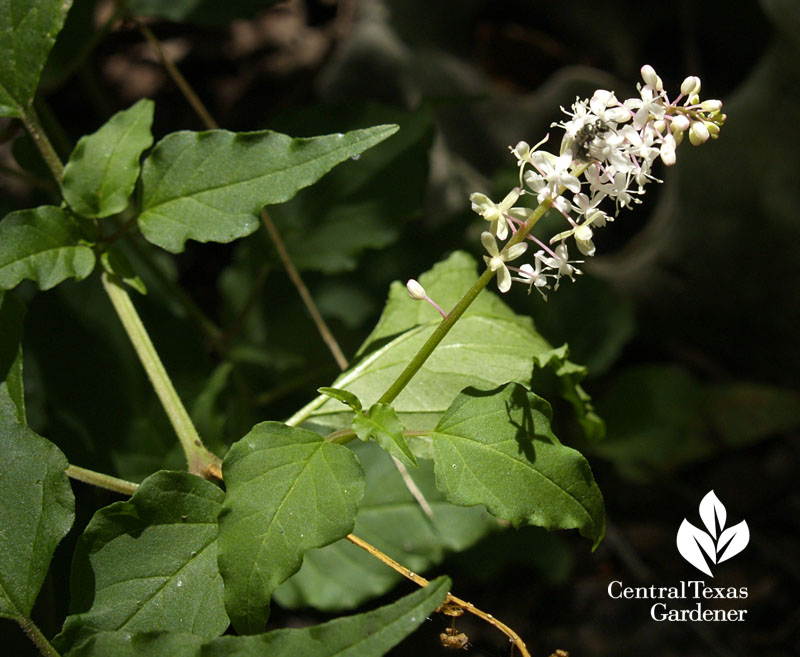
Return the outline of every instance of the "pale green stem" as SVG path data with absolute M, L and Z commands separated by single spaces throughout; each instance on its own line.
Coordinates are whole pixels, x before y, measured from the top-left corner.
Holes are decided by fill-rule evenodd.
M 131 495 L 137 490 L 138 485 L 134 483 L 115 477 L 72 465 L 68 465 L 66 473 L 70 478 L 123 494 L 127 495 Z
M 46 134 L 34 109 L 30 107 L 22 118 L 23 123 L 41 154 L 48 167 L 51 171 L 56 182 L 60 184 L 63 176 L 63 164 Z
M 457 303 L 453 309 L 440 324 L 397 378 L 379 399 L 377 403 L 390 403 L 396 398 L 422 366 L 427 359 L 457 321 L 494 276 L 494 272 L 487 268 L 474 284 Z M 504 252 L 512 246 L 523 241 L 535 225 L 552 205 L 554 199 L 550 198 L 538 205 L 526 222 L 509 240 L 500 253 Z M 589 164 L 581 164 L 570 172 L 577 177 L 581 175 Z M 559 195 L 564 192 L 563 188 L 559 190 Z
M 163 365 L 137 312 L 125 288 L 113 277 L 103 273 L 102 279 L 104 287 L 134 347 L 179 439 L 187 460 L 189 472 L 203 476 L 218 476 L 220 460 L 205 448 Z
M 19 615 L 16 619 L 21 628 L 36 646 L 44 657 L 61 657 L 59 652 L 53 647 L 35 623 L 29 618 Z

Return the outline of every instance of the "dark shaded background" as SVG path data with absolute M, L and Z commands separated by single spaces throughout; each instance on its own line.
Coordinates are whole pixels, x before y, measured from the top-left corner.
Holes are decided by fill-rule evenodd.
M 672 91 L 689 73 L 702 76 L 704 98 L 722 98 L 729 119 L 719 140 L 697 149 L 681 147 L 676 168 L 659 172 L 666 182 L 597 237 L 598 255 L 575 285 L 565 286 L 546 304 L 520 290 L 509 295 L 516 311 L 531 315 L 551 343 L 569 342 L 573 359 L 590 367 L 586 385 L 608 427 L 606 441 L 586 445 L 565 408 L 556 404 L 557 435 L 586 452 L 606 500 L 609 533 L 596 553 L 578 536 L 527 529 L 494 535 L 435 569 L 453 576 L 455 593 L 502 619 L 522 635 L 534 656 L 565 648 L 573 657 L 655 655 L 661 657 L 794 655 L 800 642 L 798 541 L 800 420 L 798 325 L 800 318 L 800 208 L 797 124 L 800 113 L 800 7 L 790 0 L 715 4 L 684 1 L 666 7 L 626 1 L 616 3 L 462 0 L 292 0 L 228 24 L 212 12 L 189 24 L 154 19 L 150 26 L 221 125 L 232 130 L 277 129 L 297 135 L 336 132 L 394 116 L 416 138 L 409 142 L 405 174 L 378 181 L 396 194 L 384 220 L 365 224 L 362 247 L 346 254 L 308 250 L 309 230 L 290 210 L 275 210 L 278 221 L 345 353 L 352 355 L 380 312 L 390 280 L 414 277 L 456 248 L 479 254 L 479 220 L 469 212 L 468 194 L 480 190 L 500 199 L 514 181 L 515 168 L 506 148 L 522 138 L 534 144 L 560 116 L 557 108 L 602 86 L 630 96 L 644 62 L 653 65 Z M 94 284 L 43 293 L 20 289 L 29 306 L 25 342 L 26 385 L 31 425 L 58 443 L 75 463 L 134 479 L 181 460 L 159 408 Z M 219 394 L 226 412 L 209 418 L 201 431 L 220 452 L 257 421 L 288 416 L 337 373 L 274 257 L 240 243 L 233 245 L 191 245 L 184 254 L 156 262 L 167 277 L 179 281 L 202 310 L 224 326 L 235 326 L 253 283 L 261 280 L 254 309 L 227 345 L 249 364 L 242 381 L 229 381 Z M 202 128 L 132 23 L 116 23 L 105 36 L 93 37 L 108 3 L 77 0 L 43 81 L 41 113 L 64 156 L 77 139 L 143 95 L 156 99 L 156 138 L 172 130 Z M 684 517 L 697 524 L 697 503 L 710 488 L 726 504 L 731 524 L 746 518 L 752 535 L 747 550 L 715 570 L 714 586 L 748 587 L 746 623 L 657 623 L 649 619 L 649 603 L 608 599 L 608 583 L 671 585 L 701 576 L 677 554 L 674 535 Z M 195 399 L 220 358 L 199 330 L 187 335 L 185 312 L 171 304 L 154 277 L 142 311 L 184 398 Z M 75 538 L 96 509 L 116 498 L 75 483 L 78 517 L 71 535 L 58 549 L 52 572 L 66 573 Z M 67 610 L 67 581 L 59 574 L 48 579 L 35 613 L 45 632 L 55 634 Z M 509 655 L 503 635 L 466 617 L 458 621 L 474 655 Z M 2 177 L 4 211 L 48 201 L 47 191 L 28 181 Z M 396 655 L 443 654 L 437 639 L 445 624 L 436 617 L 391 653 Z M 326 615 L 275 609 L 270 627 L 320 622 Z M 7 654 L 35 654 L 13 624 L 1 623 Z M 41 167 L 24 137 L 2 151 L 34 172 Z M 102 435 L 120 436 L 113 448 L 95 442 Z M 403 584 L 383 601 L 412 590 Z

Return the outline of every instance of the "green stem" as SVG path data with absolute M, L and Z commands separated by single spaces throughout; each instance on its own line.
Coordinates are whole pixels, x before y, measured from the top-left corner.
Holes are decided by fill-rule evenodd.
M 60 184 L 63 176 L 63 164 L 43 128 L 38 116 L 31 106 L 22 118 L 23 123 L 41 154 L 45 162 L 51 171 L 56 182 Z
M 127 495 L 132 495 L 138 488 L 137 484 L 115 477 L 72 465 L 69 465 L 65 473 L 71 478 L 109 490 Z
M 57 652 L 35 623 L 29 618 L 22 616 L 17 616 L 16 620 L 26 634 L 37 647 L 44 657 L 61 657 L 59 652 Z
M 137 312 L 125 288 L 115 277 L 103 274 L 102 280 L 105 289 L 137 353 L 178 437 L 187 460 L 189 472 L 203 476 L 218 476 L 220 460 L 205 448 L 163 365 Z
M 391 403 L 402 391 L 454 325 L 480 293 L 494 277 L 494 272 L 487 268 L 474 284 L 464 295 L 442 321 L 399 376 L 379 399 L 378 403 Z M 503 248 L 502 252 L 525 239 L 531 230 L 551 206 L 553 201 L 549 199 L 540 204 L 533 212 L 524 225 L 509 240 Z M 586 165 L 582 165 L 577 169 L 582 173 Z

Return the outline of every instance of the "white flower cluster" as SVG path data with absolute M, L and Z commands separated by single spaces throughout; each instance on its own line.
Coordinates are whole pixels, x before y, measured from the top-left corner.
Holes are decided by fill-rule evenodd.
M 562 277 L 573 278 L 582 272 L 574 265 L 584 262 L 570 260 L 567 241 L 571 236 L 582 256 L 594 256 L 593 232 L 615 218 L 620 208 L 630 208 L 639 198 L 648 182 L 658 181 L 652 174 L 653 163 L 659 158 L 668 167 L 676 162 L 675 150 L 687 132 L 691 143 L 697 145 L 717 136 L 725 118 L 718 100 L 699 101 L 700 79 L 694 76 L 686 77 L 681 86 L 681 94 L 671 102 L 660 78 L 650 65 L 640 69 L 645 84 L 638 84 L 639 97 L 619 101 L 611 91 L 597 90 L 589 100 L 576 100 L 570 111 L 564 110 L 570 120 L 552 124 L 565 130 L 558 156 L 538 149 L 548 138 L 531 147 L 523 141 L 511 148 L 520 168 L 520 183 L 498 204 L 480 192 L 471 194 L 472 209 L 490 223 L 490 230 L 481 234 L 481 240 L 488 254 L 484 259 L 488 267 L 496 273 L 499 291 L 509 291 L 512 281 L 521 282 L 545 295 L 544 290 L 558 287 Z M 568 221 L 569 229 L 554 235 L 547 244 L 531 235 L 507 248 L 498 245 L 498 240 L 509 239 L 527 224 L 534 212 L 530 208 L 514 206 L 524 194 L 534 194 L 539 204 L 549 203 Z M 505 264 L 526 252 L 530 241 L 536 245 L 532 263 L 516 267 Z M 611 216 L 598 207 L 606 199 L 614 200 L 615 212 Z M 572 194 L 571 200 L 563 196 L 567 191 Z

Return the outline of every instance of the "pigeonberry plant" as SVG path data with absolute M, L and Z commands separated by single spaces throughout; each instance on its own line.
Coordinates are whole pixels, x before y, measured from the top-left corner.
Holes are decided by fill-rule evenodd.
M 515 282 L 546 296 L 581 273 L 580 265 L 595 253 L 594 233 L 640 202 L 658 159 L 670 167 L 685 135 L 694 146 L 717 137 L 724 120 L 719 100 L 700 101 L 700 79 L 688 76 L 672 99 L 652 67 L 644 66 L 638 96 L 621 101 L 607 89 L 577 100 L 553 128 L 564 132 L 556 153 L 521 141 L 510 149 L 519 167 L 519 183 L 497 204 L 479 190 L 470 197 L 472 208 L 489 225 L 479 238 L 486 253 L 480 273 L 472 256 L 459 251 L 407 283 L 393 283 L 381 319 L 352 358 L 345 358 L 316 308 L 266 207 L 282 204 L 344 162 L 393 137 L 399 128 L 391 124 L 298 139 L 270 130 L 237 133 L 220 129 L 168 61 L 164 61 L 208 129 L 173 132 L 153 143 L 154 102 L 142 98 L 78 141 L 64 164 L 57 154 L 33 104 L 42 70 L 71 5 L 69 0 L 0 0 L 0 114 L 24 125 L 55 182 L 52 203 L 12 212 L 0 222 L 0 455 L 0 615 L 19 623 L 44 656 L 382 655 L 432 615 L 474 614 L 504 632 L 520 656 L 529 653 L 514 629 L 456 595 L 459 585 L 442 576 L 430 582 L 414 572 L 437 564 L 445 551 L 463 550 L 492 529 L 530 524 L 552 530 L 576 529 L 596 547 L 605 529 L 604 502 L 587 460 L 553 434 L 551 405 L 531 388 L 532 371 L 550 370 L 587 436 L 598 439 L 604 429 L 580 383 L 584 370 L 538 334 L 529 318 L 515 313 L 488 285 L 506 294 Z M 188 241 L 229 243 L 264 227 L 343 372 L 292 416 L 259 422 L 232 444 L 207 446 L 150 337 L 135 300 L 148 292 L 132 252 L 180 254 Z M 153 468 L 140 483 L 84 468 L 59 449 L 59 435 L 41 436 L 28 426 L 21 342 L 25 306 L 15 289 L 26 280 L 46 291 L 72 278 L 81 285 L 99 276 L 107 300 L 102 312 L 115 313 L 177 437 L 186 465 L 182 470 Z M 49 637 L 32 621 L 32 610 L 58 544 L 74 525 L 73 479 L 120 493 L 120 500 L 100 509 L 80 532 L 72 559 L 69 612 L 58 635 Z M 421 585 L 419 590 L 382 607 L 303 629 L 268 629 L 271 603 L 346 609 L 389 590 L 401 576 Z M 548 210 L 563 216 L 566 226 L 548 239 L 531 231 Z M 452 625 L 440 633 L 443 645 L 463 648 L 468 640 Z M 77 376 L 92 377 L 101 366 L 88 353 Z M 231 352 L 218 351 L 225 373 L 236 365 Z M 59 326 L 52 326 L 51 341 L 59 344 Z M 211 324 L 206 331 L 219 339 L 221 331 Z

